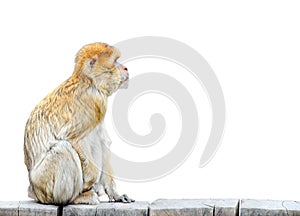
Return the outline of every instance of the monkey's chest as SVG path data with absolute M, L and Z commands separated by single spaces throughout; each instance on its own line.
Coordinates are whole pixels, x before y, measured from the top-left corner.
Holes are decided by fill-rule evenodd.
M 102 123 L 100 123 L 89 133 L 83 138 L 82 142 L 81 142 L 84 147 L 86 152 L 92 159 L 95 166 L 100 169 L 102 168 L 103 152 L 103 139 L 104 133 Z

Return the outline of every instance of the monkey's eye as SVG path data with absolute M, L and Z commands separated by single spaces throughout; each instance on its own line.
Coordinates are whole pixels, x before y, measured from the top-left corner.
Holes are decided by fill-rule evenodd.
M 119 58 L 120 57 L 116 57 L 114 61 L 116 64 L 117 62 Z
M 117 67 L 121 64 L 116 60 L 115 60 L 114 65 L 116 67 Z

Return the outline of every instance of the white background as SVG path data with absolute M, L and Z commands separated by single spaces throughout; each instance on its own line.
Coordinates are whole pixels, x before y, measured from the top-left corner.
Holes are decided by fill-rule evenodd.
M 300 118 L 300 77 L 299 73 L 300 69 L 300 2 L 287 0 L 283 1 L 239 1 L 119 1 L 19 1 L 13 0 L 0 2 L 0 57 L 1 61 L 0 96 L 1 100 L 0 113 L 0 174 L 0 200 L 27 200 L 27 172 L 23 160 L 23 134 L 26 121 L 32 109 L 44 96 L 72 74 L 75 54 L 82 45 L 97 41 L 113 44 L 126 39 L 141 36 L 162 36 L 176 39 L 196 49 L 208 62 L 215 72 L 223 89 L 226 103 L 226 127 L 221 146 L 212 161 L 205 168 L 198 168 L 200 157 L 208 136 L 211 123 L 211 113 L 205 92 L 200 85 L 199 92 L 195 92 L 197 87 L 190 86 L 193 97 L 198 97 L 197 103 L 201 126 L 198 144 L 189 158 L 182 166 L 169 175 L 155 181 L 140 183 L 117 181 L 118 190 L 122 193 L 126 193 L 137 200 L 153 200 L 157 198 L 260 198 L 300 200 L 299 176 L 300 154 L 300 140 L 299 136 Z M 154 109 L 159 109 L 155 104 L 155 95 L 147 95 L 148 99 L 140 98 L 132 108 L 129 117 L 132 128 L 147 131 L 152 104 Z M 169 63 L 150 60 L 127 63 L 132 76 L 152 70 L 162 72 Z M 176 131 L 180 121 L 174 107 L 167 101 L 159 103 L 162 114 L 168 105 L 176 117 L 166 119 L 170 129 Z M 118 152 L 117 145 L 127 145 L 121 142 L 108 121 L 112 119 L 108 116 L 107 121 L 110 134 L 113 141 L 114 151 Z M 125 147 L 121 152 L 126 157 L 141 160 L 135 152 Z M 147 116 L 143 116 L 139 110 L 148 103 Z M 161 156 L 153 151 L 149 151 L 149 159 Z M 163 152 L 167 150 L 162 146 L 171 142 L 165 141 L 160 144 Z M 189 78 L 182 78 L 183 82 L 187 82 Z M 158 95 L 157 100 L 165 101 Z

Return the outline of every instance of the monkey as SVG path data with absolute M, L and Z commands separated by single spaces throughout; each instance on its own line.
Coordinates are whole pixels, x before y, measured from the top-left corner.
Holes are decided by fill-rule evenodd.
M 76 55 L 73 74 L 40 102 L 36 106 L 30 115 L 25 126 L 24 143 L 24 161 L 27 168 L 29 181 L 28 196 L 41 203 L 61 205 L 74 204 L 86 204 L 95 205 L 99 204 L 100 188 L 104 189 L 110 201 L 129 203 L 134 201 L 125 194 L 120 196 L 116 190 L 110 159 L 110 153 L 109 148 L 111 141 L 105 128 L 104 119 L 107 107 L 107 98 L 120 88 L 124 88 L 128 85 L 129 75 L 127 68 L 117 61 L 120 56 L 120 51 L 116 48 L 105 43 L 96 42 L 83 46 Z

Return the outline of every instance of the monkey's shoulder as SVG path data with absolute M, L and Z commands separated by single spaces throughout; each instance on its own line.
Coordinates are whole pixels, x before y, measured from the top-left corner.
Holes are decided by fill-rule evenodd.
M 36 107 L 38 109 L 45 109 L 49 107 L 50 106 L 58 107 L 61 105 L 69 104 L 73 104 L 76 100 L 78 100 L 87 92 L 90 87 L 89 83 L 77 81 L 79 80 L 68 79 L 56 88 L 38 103 Z
M 31 115 L 35 120 L 40 119 L 44 120 L 59 119 L 64 120 L 64 122 L 68 122 L 72 119 L 75 118 L 82 121 L 88 120 L 89 121 L 94 121 L 98 122 L 103 119 L 106 112 L 107 104 L 107 97 L 103 94 L 94 86 L 83 82 L 79 82 L 75 83 L 74 82 L 66 81 L 59 86 L 44 98 L 35 108 Z

